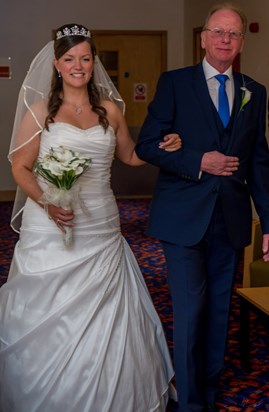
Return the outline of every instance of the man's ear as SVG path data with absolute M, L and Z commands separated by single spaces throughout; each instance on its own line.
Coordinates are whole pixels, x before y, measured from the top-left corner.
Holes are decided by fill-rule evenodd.
M 244 47 L 245 39 L 244 37 L 241 41 L 241 46 L 239 52 L 240 53 L 242 53 Z
M 206 35 L 204 31 L 202 31 L 201 34 L 201 45 L 202 49 L 205 49 L 205 44 L 206 42 L 205 37 Z

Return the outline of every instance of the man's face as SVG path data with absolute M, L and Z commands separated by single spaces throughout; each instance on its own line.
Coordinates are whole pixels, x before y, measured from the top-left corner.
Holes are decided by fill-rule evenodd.
M 224 9 L 216 12 L 211 16 L 207 24 L 206 30 L 201 33 L 201 40 L 202 48 L 204 48 L 206 53 L 206 61 L 220 72 L 224 72 L 233 62 L 238 53 L 242 53 L 244 42 L 244 36 L 240 36 L 243 31 L 243 25 L 240 16 L 234 11 Z

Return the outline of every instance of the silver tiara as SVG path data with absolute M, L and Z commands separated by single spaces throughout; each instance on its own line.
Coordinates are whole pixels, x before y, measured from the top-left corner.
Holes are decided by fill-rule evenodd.
M 74 35 L 87 37 L 91 38 L 91 34 L 90 31 L 85 28 L 84 27 L 80 28 L 76 25 L 70 28 L 66 27 L 62 30 L 57 31 L 56 36 L 56 40 L 60 39 L 67 36 L 72 36 Z

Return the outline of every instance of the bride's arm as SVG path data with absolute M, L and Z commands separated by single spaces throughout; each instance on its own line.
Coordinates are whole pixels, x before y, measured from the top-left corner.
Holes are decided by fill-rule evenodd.
M 40 133 L 35 136 L 32 140 L 26 143 L 30 136 L 32 136 L 38 132 L 39 128 L 31 114 L 27 112 L 21 124 L 17 138 L 19 149 L 14 151 L 12 158 L 12 173 L 15 181 L 25 194 L 37 203 L 44 208 L 44 204 L 42 204 L 41 200 L 43 193 L 42 189 L 37 182 L 36 177 L 33 172 L 33 169 L 39 152 L 40 138 Z M 61 208 L 51 204 L 46 207 L 50 217 L 54 220 L 60 219 L 66 225 L 72 225 L 71 220 L 74 218 L 73 211 L 67 211 Z
M 26 195 L 37 202 L 43 193 L 36 181 L 36 179 L 32 171 L 39 152 L 40 137 L 39 128 L 30 112 L 27 112 L 21 124 L 17 138 L 17 145 L 18 149 L 13 152 L 12 157 L 12 172 L 14 179 Z M 33 136 L 37 134 L 34 138 L 27 142 L 30 136 Z
M 116 105 L 111 102 L 107 101 L 102 105 L 106 108 L 107 112 L 108 121 L 115 131 L 117 139 L 116 149 L 115 153 L 116 157 L 122 161 L 122 162 L 131 166 L 140 166 L 146 163 L 137 157 L 135 150 L 135 143 L 130 135 L 125 119 L 123 115 Z M 162 150 L 173 151 L 177 150 L 181 148 L 181 140 L 178 134 L 170 134 L 165 136 L 160 144 L 159 148 Z

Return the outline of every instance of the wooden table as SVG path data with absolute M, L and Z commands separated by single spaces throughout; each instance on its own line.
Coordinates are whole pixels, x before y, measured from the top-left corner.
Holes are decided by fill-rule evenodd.
M 242 368 L 246 369 L 249 368 L 250 364 L 249 354 L 250 350 L 249 330 L 250 316 L 250 311 L 257 313 L 262 316 L 269 317 L 269 287 L 254 287 L 252 288 L 239 288 L 236 290 L 240 297 L 240 360 Z

